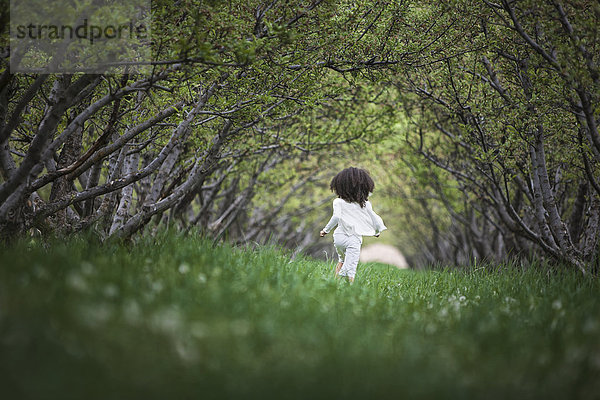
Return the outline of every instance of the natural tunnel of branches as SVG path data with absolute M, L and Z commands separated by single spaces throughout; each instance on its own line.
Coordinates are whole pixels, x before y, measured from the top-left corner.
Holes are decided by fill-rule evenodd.
M 405 224 L 413 228 L 397 237 L 399 247 L 413 247 L 408 257 L 414 266 L 435 262 L 461 264 L 476 259 L 499 261 L 510 257 L 551 259 L 587 273 L 597 266 L 600 219 L 600 166 L 598 36 L 599 8 L 593 1 L 564 2 L 509 1 L 472 3 L 467 1 L 397 2 L 364 1 L 360 5 L 313 0 L 292 5 L 278 1 L 234 1 L 225 6 L 201 1 L 155 1 L 153 50 L 155 59 L 151 73 L 91 74 L 10 73 L 10 57 L 19 57 L 28 49 L 14 49 L 3 55 L 0 84 L 0 231 L 5 241 L 20 235 L 70 234 L 91 229 L 101 237 L 129 238 L 167 227 L 242 243 L 276 242 L 317 256 L 322 249 L 316 235 L 331 198 L 325 187 L 338 165 L 367 163 L 386 177 L 378 188 L 382 203 L 400 231 Z

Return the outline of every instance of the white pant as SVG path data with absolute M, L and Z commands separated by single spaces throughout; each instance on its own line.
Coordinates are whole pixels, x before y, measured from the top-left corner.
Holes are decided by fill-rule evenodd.
M 355 277 L 357 267 L 359 259 L 362 242 L 362 236 L 354 235 L 348 235 L 344 233 L 335 231 L 333 237 L 335 246 L 338 256 L 339 262 L 343 262 L 343 265 L 339 273 L 340 276 L 346 276 L 351 278 Z

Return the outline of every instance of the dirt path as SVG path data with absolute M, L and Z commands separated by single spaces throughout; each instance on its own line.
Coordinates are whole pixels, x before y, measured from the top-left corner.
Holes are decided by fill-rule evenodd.
M 393 246 L 384 244 L 371 244 L 366 246 L 361 250 L 360 259 L 361 262 L 378 262 L 395 266 L 399 268 L 409 268 L 405 258 L 399 250 Z

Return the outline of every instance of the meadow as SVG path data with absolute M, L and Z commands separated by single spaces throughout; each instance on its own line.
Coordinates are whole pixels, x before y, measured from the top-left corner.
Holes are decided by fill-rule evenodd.
M 333 264 L 299 257 L 292 260 L 289 252 L 275 248 L 235 248 L 228 245 L 215 246 L 199 237 L 166 233 L 127 244 L 111 243 L 100 244 L 89 237 L 45 241 L 25 240 L 0 250 L 0 382 L 4 399 L 110 399 L 313 398 L 562 399 L 599 399 L 600 390 L 600 285 L 597 278 L 582 278 L 578 273 L 540 265 L 525 270 L 509 265 L 421 271 L 401 270 L 380 264 L 361 264 L 354 285 L 333 278 Z

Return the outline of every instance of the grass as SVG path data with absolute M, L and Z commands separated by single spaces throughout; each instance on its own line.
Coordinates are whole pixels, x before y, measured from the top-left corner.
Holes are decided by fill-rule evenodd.
M 595 399 L 600 397 L 600 284 L 596 278 L 583 278 L 576 273 L 533 269 L 499 268 L 495 271 L 476 269 L 461 271 L 404 271 L 378 264 L 360 265 L 354 286 L 332 278 L 333 264 L 305 259 L 290 260 L 287 253 L 273 248 L 245 249 L 211 245 L 199 238 L 165 234 L 155 239 L 143 239 L 133 245 L 97 244 L 87 237 L 44 243 L 23 241 L 0 251 L 0 384 L 6 399 L 79 399 L 342 398 Z

